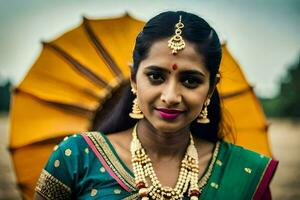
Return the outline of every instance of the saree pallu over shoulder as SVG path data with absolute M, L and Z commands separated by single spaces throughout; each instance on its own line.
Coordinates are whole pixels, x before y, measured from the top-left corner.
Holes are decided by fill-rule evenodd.
M 208 184 L 201 195 L 200 199 L 226 199 L 237 200 L 241 199 L 246 200 L 254 199 L 257 200 L 262 198 L 268 190 L 269 184 L 276 169 L 278 163 L 279 162 L 265 156 L 232 144 L 226 142 L 222 142 L 220 148 L 218 157 Z
M 135 185 L 133 175 L 130 171 L 120 159 L 109 141 L 102 133 L 98 132 L 88 132 L 83 134 L 83 136 L 85 140 L 98 158 L 104 167 L 108 172 L 121 186 L 124 189 L 128 192 L 135 190 Z

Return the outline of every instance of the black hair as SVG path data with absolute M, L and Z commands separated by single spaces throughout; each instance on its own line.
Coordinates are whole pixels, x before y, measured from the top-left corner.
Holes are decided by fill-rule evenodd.
M 214 88 L 216 82 L 222 55 L 222 48 L 217 34 L 213 28 L 202 18 L 196 15 L 182 11 L 173 12 L 168 10 L 168 12 L 164 12 L 154 17 L 147 22 L 142 30 L 137 36 L 133 54 L 132 80 L 134 80 L 140 64 L 140 62 L 146 58 L 153 43 L 161 39 L 168 38 L 174 35 L 175 28 L 174 27 L 179 20 L 180 15 L 185 28 L 182 29 L 182 38 L 196 45 L 196 50 L 204 59 L 204 65 L 210 73 L 210 88 Z M 122 93 L 117 103 L 114 104 L 114 108 L 110 110 L 100 123 L 97 119 L 97 114 L 94 123 L 94 129 L 99 129 L 106 134 L 126 130 L 134 126 L 137 120 L 128 117 L 132 107 L 132 102 L 135 97 L 130 90 L 130 84 L 127 84 L 119 89 L 119 93 Z M 190 130 L 194 136 L 215 142 L 223 137 L 222 124 L 221 102 L 217 88 L 216 87 L 212 94 L 210 104 L 208 107 L 208 116 L 211 122 L 207 124 L 198 124 L 195 119 L 191 124 Z M 103 104 L 103 108 L 107 107 Z

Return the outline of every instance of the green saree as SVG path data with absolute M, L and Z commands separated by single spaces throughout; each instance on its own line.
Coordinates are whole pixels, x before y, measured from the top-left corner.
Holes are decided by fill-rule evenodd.
M 120 158 L 107 138 L 104 134 L 97 132 L 88 132 L 67 137 L 58 145 L 54 149 L 54 150 L 41 174 L 36 187 L 36 192 L 46 199 L 99 199 L 103 200 L 124 199 L 137 199 L 138 195 L 135 186 L 133 174 Z M 211 161 L 204 174 L 199 182 L 201 193 L 199 199 L 241 199 L 245 200 L 250 199 L 269 199 L 268 192 L 268 186 L 275 171 L 278 163 L 277 161 L 235 145 L 222 141 L 216 143 Z

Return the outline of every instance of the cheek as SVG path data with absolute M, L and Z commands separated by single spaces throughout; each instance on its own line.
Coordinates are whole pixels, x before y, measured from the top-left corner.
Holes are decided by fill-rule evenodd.
M 199 90 L 188 92 L 185 96 L 185 101 L 189 108 L 192 113 L 200 113 L 200 111 L 201 111 L 208 94 L 208 87 L 204 87 L 202 88 L 197 89 Z
M 158 93 L 157 95 L 158 91 L 157 88 L 153 87 L 146 78 L 147 77 L 140 77 L 140 79 L 137 79 L 137 86 L 138 100 L 138 104 L 140 108 L 143 112 L 147 112 L 147 106 L 149 106 L 149 104 L 153 104 L 153 103 L 157 97 Z
M 195 96 L 190 95 L 188 99 L 186 99 L 186 101 L 189 106 L 191 111 L 194 111 L 201 110 L 204 103 L 205 99 L 204 97 L 200 96 L 199 95 Z

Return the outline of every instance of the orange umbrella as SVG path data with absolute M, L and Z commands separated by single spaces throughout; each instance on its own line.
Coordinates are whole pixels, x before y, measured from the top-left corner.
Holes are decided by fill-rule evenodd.
M 81 25 L 48 43 L 44 43 L 42 52 L 24 79 L 16 89 L 13 95 L 10 117 L 10 146 L 16 174 L 24 199 L 32 199 L 36 182 L 41 171 L 55 144 L 59 142 L 64 136 L 74 133 L 90 130 L 93 125 L 94 117 L 97 112 L 105 113 L 113 105 L 123 87 L 129 83 L 130 69 L 128 65 L 131 61 L 133 46 L 137 35 L 143 26 L 144 22 L 134 19 L 127 14 L 119 18 L 94 20 L 84 19 Z M 224 107 L 230 115 L 225 115 L 225 120 L 231 119 L 229 123 L 234 123 L 236 128 L 236 143 L 270 156 L 270 149 L 268 143 L 266 131 L 266 120 L 255 95 L 243 75 L 238 65 L 234 60 L 224 45 L 221 72 L 222 79 L 218 87 L 224 102 Z
M 260 103 L 258 99 L 253 91 L 253 87 L 247 81 L 239 65 L 234 59 L 224 44 L 222 49 L 223 53 L 220 70 L 221 76 L 221 80 L 217 87 L 220 92 L 221 99 L 223 100 L 224 120 L 231 124 L 235 132 L 233 139 L 230 134 L 227 135 L 226 139 L 236 144 L 268 156 L 271 156 L 271 152 L 267 132 L 268 124 Z

